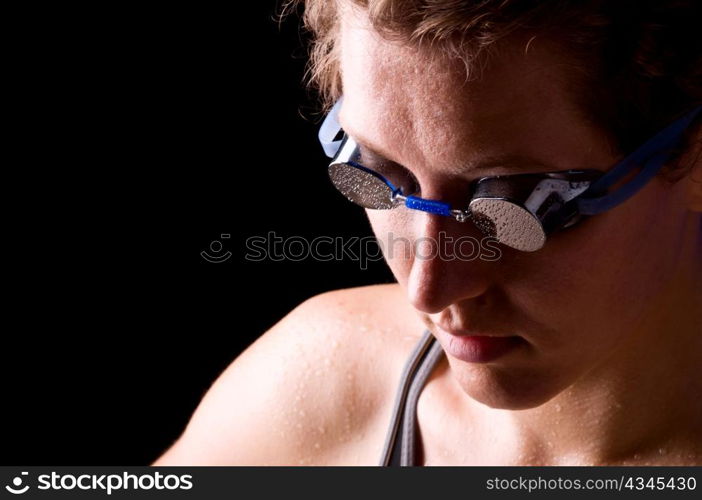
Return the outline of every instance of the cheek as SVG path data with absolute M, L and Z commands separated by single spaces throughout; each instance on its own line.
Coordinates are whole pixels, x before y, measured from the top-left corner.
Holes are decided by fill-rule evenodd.
M 537 259 L 532 260 L 527 256 L 518 256 L 512 264 L 521 267 L 520 278 L 508 286 L 520 307 L 533 312 L 537 320 L 559 333 L 560 340 L 566 344 L 578 339 L 578 348 L 600 350 L 612 345 L 634 330 L 637 324 L 654 305 L 674 273 L 683 230 L 684 208 L 678 203 L 673 191 L 657 185 L 651 185 L 624 204 L 607 213 L 595 216 L 572 228 L 552 236 Z

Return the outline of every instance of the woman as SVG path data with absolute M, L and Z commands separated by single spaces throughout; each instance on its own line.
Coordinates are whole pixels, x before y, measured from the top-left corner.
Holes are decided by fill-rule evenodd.
M 348 198 L 363 205 L 398 284 L 333 291 L 307 300 L 251 345 L 217 380 L 202 401 L 181 438 L 154 465 L 186 464 L 309 465 L 701 465 L 702 455 L 702 171 L 700 116 L 693 113 L 702 104 L 701 51 L 695 30 L 701 9 L 695 1 L 600 2 L 489 0 L 481 1 L 307 0 L 305 21 L 316 37 L 311 73 L 327 105 L 343 98 L 330 115 L 322 137 L 332 156 L 331 178 Z M 566 207 L 577 207 L 555 222 L 528 206 L 529 200 L 499 193 L 499 186 L 519 193 L 526 179 L 553 180 L 566 171 L 567 187 L 548 198 L 560 215 Z M 444 253 L 431 251 L 442 238 L 450 242 L 468 236 L 482 243 L 487 234 L 493 241 L 491 258 L 458 258 L 455 244 Z M 647 143 L 648 155 L 600 193 L 596 183 Z M 610 206 L 588 212 L 577 198 L 632 191 Z M 475 204 L 477 179 L 498 179 L 486 185 L 488 205 Z M 330 135 L 337 121 L 352 149 L 344 153 Z M 530 225 L 527 239 L 511 239 L 503 230 L 518 225 Z M 491 204 L 512 199 L 505 210 L 490 211 Z M 413 243 L 398 252 L 397 239 Z M 372 175 L 359 184 L 353 175 Z

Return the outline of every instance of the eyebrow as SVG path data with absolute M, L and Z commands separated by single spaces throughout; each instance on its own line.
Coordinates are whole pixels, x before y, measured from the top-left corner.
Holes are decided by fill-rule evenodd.
M 484 156 L 477 161 L 465 163 L 456 167 L 456 173 L 462 173 L 483 172 L 487 170 L 493 170 L 501 168 L 508 169 L 520 168 L 521 171 L 526 166 L 532 167 L 528 172 L 542 171 L 544 172 L 566 170 L 564 168 L 549 164 L 530 156 L 511 153 L 503 153 L 505 154 L 490 155 Z M 381 152 L 380 149 L 364 138 L 353 133 L 342 127 L 343 131 L 365 150 L 380 160 L 404 167 L 403 165 L 390 159 Z

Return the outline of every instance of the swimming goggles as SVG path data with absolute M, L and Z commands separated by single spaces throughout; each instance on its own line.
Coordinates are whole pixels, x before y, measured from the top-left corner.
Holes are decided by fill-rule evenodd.
M 702 110 L 702 105 L 678 119 L 657 134 L 607 172 L 596 170 L 571 170 L 550 172 L 503 175 L 479 178 L 471 183 L 466 208 L 455 208 L 446 202 L 413 196 L 418 191 L 416 182 L 409 172 L 399 166 L 370 168 L 363 165 L 361 151 L 357 143 L 340 128 L 337 116 L 344 98 L 340 98 L 325 119 L 319 131 L 319 140 L 327 156 L 333 158 L 327 170 L 332 183 L 349 200 L 367 209 L 393 209 L 402 205 L 411 209 L 454 218 L 460 222 L 471 220 L 487 236 L 492 237 L 502 244 L 521 251 L 531 252 L 542 248 L 548 236 L 556 231 L 570 227 L 585 217 L 601 213 L 613 208 L 630 198 L 661 170 L 686 129 Z

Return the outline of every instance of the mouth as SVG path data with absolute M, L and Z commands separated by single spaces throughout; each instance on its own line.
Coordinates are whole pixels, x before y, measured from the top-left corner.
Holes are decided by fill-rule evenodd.
M 475 337 L 475 336 L 496 338 L 511 337 L 517 336 L 510 332 L 498 331 L 497 329 L 483 330 L 476 328 L 463 329 L 450 327 L 446 322 L 438 321 L 434 321 L 428 316 L 424 318 L 426 326 L 431 330 L 439 329 L 444 333 L 453 336 L 463 337 L 466 336 Z
M 505 356 L 525 343 L 524 339 L 520 336 L 472 331 L 449 329 L 436 325 L 436 336 L 447 354 L 466 362 L 475 363 L 489 363 Z
M 509 337 L 515 337 L 515 335 L 495 333 L 493 332 L 484 332 L 473 330 L 457 329 L 447 328 L 437 324 L 436 327 L 446 333 L 452 336 L 457 336 L 461 337 L 466 336 L 475 337 L 479 336 L 480 337 L 500 338 Z

